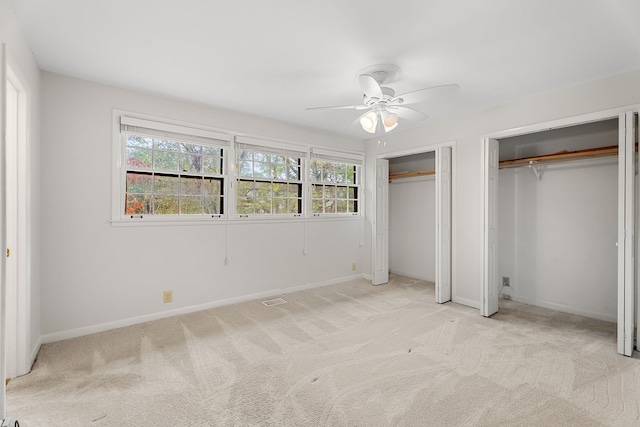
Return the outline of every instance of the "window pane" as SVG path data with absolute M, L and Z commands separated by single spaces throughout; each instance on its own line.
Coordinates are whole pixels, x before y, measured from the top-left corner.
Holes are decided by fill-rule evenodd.
M 217 156 L 202 156 L 202 172 L 206 174 L 222 174 L 222 161 L 221 157 Z
M 126 178 L 126 193 L 152 193 L 152 188 L 153 178 L 151 174 L 128 172 Z
M 151 169 L 152 167 L 152 150 L 141 148 L 137 148 L 127 147 L 127 154 L 126 165 L 128 168 Z
M 204 155 L 208 155 L 221 157 L 222 155 L 222 148 L 218 147 L 202 146 L 201 149 L 201 153 Z
M 286 197 L 288 193 L 288 184 L 280 183 L 273 183 L 273 193 L 274 197 Z
M 337 200 L 337 204 L 336 202 L 337 208 L 337 212 L 340 213 L 346 213 L 348 212 L 347 207 L 347 201 L 345 200 Z
M 259 197 L 255 199 L 255 205 L 256 213 L 259 214 L 270 214 L 272 213 L 271 206 L 271 198 L 270 198 Z
M 203 214 L 202 196 L 180 196 L 180 214 Z
M 222 214 L 222 197 L 204 197 L 204 213 L 212 215 L 215 214 Z
M 324 198 L 335 198 L 336 196 L 336 187 L 334 186 L 324 186 Z
M 272 155 L 271 162 L 275 164 L 283 164 L 287 161 L 286 160 L 285 156 L 279 155 Z
M 324 213 L 335 213 L 336 208 L 336 204 L 334 200 L 325 200 L 324 203 Z
M 264 162 L 269 163 L 271 160 L 271 155 L 269 154 L 257 152 L 252 153 L 254 157 L 254 161 L 260 162 Z
M 180 180 L 181 185 L 180 190 L 180 194 L 185 195 L 202 195 L 202 189 L 203 179 L 199 177 L 181 177 Z
M 354 166 L 350 166 L 348 171 L 347 174 L 347 183 L 352 184 L 356 184 L 355 179 L 356 175 L 355 174 L 355 168 Z
M 253 203 L 253 199 L 249 198 L 238 197 L 236 202 L 237 206 L 236 208 L 238 214 L 252 214 L 254 211 Z
M 174 171 L 178 171 L 178 158 L 179 156 L 177 152 L 155 151 L 154 154 L 154 168 L 159 170 Z
M 335 182 L 335 176 L 334 171 L 333 164 L 329 162 L 323 162 L 322 169 L 322 178 L 323 182 Z
M 288 189 L 289 187 L 288 193 L 290 197 L 293 196 L 300 197 L 298 198 L 302 197 L 302 184 L 288 184 Z
M 126 198 L 125 209 L 125 214 L 129 215 L 138 214 L 151 214 L 151 196 L 147 195 L 135 194 L 127 194 Z
M 244 177 L 253 177 L 253 163 L 249 161 L 242 161 L 238 163 L 238 172 L 239 176 Z
M 179 214 L 178 203 L 178 196 L 173 195 L 165 196 L 160 196 L 156 195 L 153 199 L 153 214 Z
M 290 198 L 289 200 L 288 198 L 288 205 L 289 211 L 287 212 L 292 214 L 301 213 L 300 205 L 301 206 L 302 206 L 301 201 L 302 200 L 298 198 L 292 199 L 294 198 Z
M 202 172 L 202 159 L 201 155 L 181 153 L 181 161 L 180 170 L 184 172 L 198 173 Z
M 203 195 L 222 195 L 222 180 L 214 179 L 203 179 Z
M 313 200 L 312 203 L 312 213 L 323 213 L 323 201 L 321 200 Z
M 350 200 L 348 203 L 348 211 L 351 213 L 357 213 L 357 202 L 355 201 Z
M 348 191 L 347 187 L 337 187 L 336 191 L 337 193 L 337 198 L 342 199 L 346 199 L 348 194 Z
M 312 198 L 317 199 L 321 199 L 323 196 L 323 186 L 321 185 L 312 185 Z
M 201 154 L 201 146 L 199 145 L 185 143 L 181 143 L 180 146 L 180 150 L 183 152 L 193 154 Z
M 238 160 L 245 161 L 249 161 L 253 160 L 253 154 L 251 151 L 239 150 L 237 151 L 236 152 L 236 156 Z
M 254 168 L 253 175 L 255 178 L 259 178 L 270 179 L 271 177 L 271 170 L 270 163 L 256 162 L 254 162 Z
M 273 184 L 269 182 L 255 182 L 255 186 L 256 192 L 259 197 L 272 197 L 272 188 Z
M 170 176 L 156 175 L 154 181 L 154 192 L 157 194 L 179 194 L 179 181 L 178 177 Z
M 287 180 L 287 166 L 283 164 L 272 164 L 271 176 L 273 179 L 282 180 Z
M 296 181 L 300 180 L 300 167 L 297 165 L 288 165 L 287 168 L 286 179 L 290 180 L 294 180 Z
M 237 195 L 241 197 L 255 197 L 257 194 L 255 190 L 255 186 L 253 181 L 239 181 L 237 184 Z
M 151 149 L 153 146 L 153 139 L 149 137 L 145 137 L 136 135 L 128 135 L 127 138 L 127 144 L 128 146 L 137 147 L 147 148 Z
M 347 177 L 347 166 L 344 164 L 336 164 L 335 167 L 335 182 L 338 183 L 343 183 L 346 181 Z
M 277 214 L 284 214 L 289 213 L 288 209 L 288 205 L 287 200 L 289 199 L 283 198 L 274 198 L 273 201 L 274 213 Z
M 357 197 L 357 193 L 356 188 L 350 187 L 349 190 L 349 198 L 352 199 L 356 199 Z
M 154 139 L 154 149 L 159 150 L 178 151 L 179 149 L 179 143 L 178 143 L 174 141 L 164 140 Z

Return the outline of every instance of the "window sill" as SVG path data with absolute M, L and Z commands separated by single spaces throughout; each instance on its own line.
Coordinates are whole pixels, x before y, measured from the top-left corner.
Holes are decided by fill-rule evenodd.
M 164 227 L 171 226 L 213 226 L 229 224 L 233 225 L 248 224 L 299 223 L 307 221 L 319 222 L 328 221 L 353 221 L 364 220 L 364 215 L 339 215 L 325 214 L 325 215 L 305 217 L 267 217 L 259 215 L 255 215 L 247 217 L 224 218 L 188 219 L 161 219 L 155 218 L 133 219 L 121 219 L 109 221 L 112 227 L 149 227 L 160 226 Z

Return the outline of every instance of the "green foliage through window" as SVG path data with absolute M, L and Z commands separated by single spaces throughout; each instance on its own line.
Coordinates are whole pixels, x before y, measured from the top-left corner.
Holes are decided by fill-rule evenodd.
M 224 166 L 223 149 L 218 147 L 126 133 L 125 160 L 126 172 L 125 215 L 219 215 L 223 213 L 223 180 Z
M 310 166 L 310 178 L 312 186 L 311 193 L 311 210 L 312 214 L 357 214 L 359 207 L 358 202 L 359 196 L 358 192 L 359 188 L 357 184 L 357 166 L 344 163 L 313 159 Z

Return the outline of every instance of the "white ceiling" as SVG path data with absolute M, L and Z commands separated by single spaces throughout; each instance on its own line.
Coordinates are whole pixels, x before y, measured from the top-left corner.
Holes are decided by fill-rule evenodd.
M 306 111 L 305 107 L 358 104 L 363 99 L 356 75 L 361 68 L 385 62 L 402 67 L 403 75 L 392 85 L 397 94 L 440 84 L 457 83 L 461 88 L 458 95 L 416 106 L 432 119 L 493 106 L 545 91 L 640 68 L 640 0 L 399 0 L 394 2 L 378 0 L 178 0 L 11 0 L 41 69 L 98 82 L 191 100 L 209 105 L 254 114 L 364 139 L 371 136 L 352 124 L 359 114 L 358 110 Z M 417 125 L 401 121 L 396 132 Z

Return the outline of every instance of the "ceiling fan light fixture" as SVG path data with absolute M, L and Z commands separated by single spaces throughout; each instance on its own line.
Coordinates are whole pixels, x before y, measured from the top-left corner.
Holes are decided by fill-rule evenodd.
M 396 128 L 398 124 L 398 118 L 397 114 L 393 113 L 389 113 L 391 112 L 385 110 L 381 113 L 381 117 L 385 131 L 385 132 L 389 132 Z
M 378 118 L 376 112 L 371 111 L 360 118 L 360 123 L 363 130 L 369 133 L 375 133 L 377 126 Z

